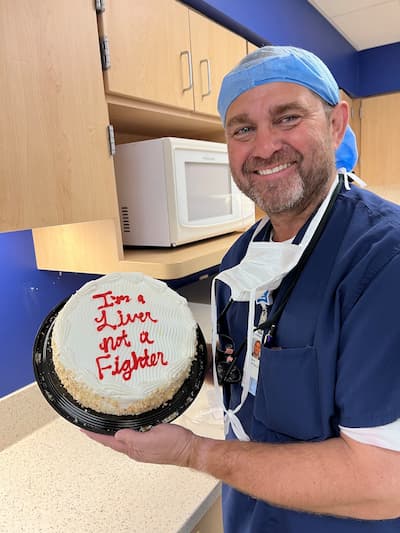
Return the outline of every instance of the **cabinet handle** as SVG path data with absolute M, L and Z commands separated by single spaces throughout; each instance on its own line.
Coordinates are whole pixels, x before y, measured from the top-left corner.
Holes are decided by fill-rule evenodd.
M 200 61 L 200 72 L 201 70 L 201 66 L 204 62 L 206 64 L 207 68 L 207 81 L 208 91 L 204 93 L 200 94 L 203 98 L 210 95 L 211 93 L 211 76 L 210 61 L 207 59 L 203 59 L 201 60 Z
M 188 69 L 189 75 L 189 82 L 188 86 L 182 88 L 183 92 L 190 90 L 193 86 L 193 78 L 192 65 L 191 54 L 189 50 L 185 50 L 180 53 L 180 56 L 181 60 L 183 56 L 187 56 Z

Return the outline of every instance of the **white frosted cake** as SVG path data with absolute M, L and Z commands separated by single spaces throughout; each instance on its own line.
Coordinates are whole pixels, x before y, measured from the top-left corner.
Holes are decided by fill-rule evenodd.
M 52 335 L 53 362 L 59 379 L 72 397 L 84 407 L 108 414 L 138 414 L 159 407 L 174 396 L 188 376 L 196 351 L 196 323 L 186 300 L 162 282 L 139 273 L 118 273 L 106 275 L 86 284 L 69 299 L 56 318 Z

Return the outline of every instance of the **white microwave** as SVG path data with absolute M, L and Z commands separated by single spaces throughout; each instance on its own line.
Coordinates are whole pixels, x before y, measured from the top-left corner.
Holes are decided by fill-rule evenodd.
M 124 245 L 163 247 L 176 246 L 247 228 L 255 221 L 255 205 L 236 186 L 230 172 L 226 144 L 206 141 L 166 137 L 118 145 L 114 159 L 123 241 Z

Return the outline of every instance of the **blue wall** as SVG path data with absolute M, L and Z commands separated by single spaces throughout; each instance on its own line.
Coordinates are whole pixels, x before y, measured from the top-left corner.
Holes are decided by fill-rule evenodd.
M 360 75 L 359 80 L 361 96 L 369 96 L 389 92 L 396 92 L 400 90 L 400 42 L 394 44 L 370 49 L 359 52 L 359 59 Z
M 31 230 L 11 233 L 0 233 L 0 288 L 1 300 L 0 337 L 1 341 L 0 362 L 0 397 L 34 381 L 32 365 L 32 350 L 36 332 L 44 319 L 55 306 L 86 282 L 98 276 L 92 275 L 38 271 L 35 266 L 35 260 Z

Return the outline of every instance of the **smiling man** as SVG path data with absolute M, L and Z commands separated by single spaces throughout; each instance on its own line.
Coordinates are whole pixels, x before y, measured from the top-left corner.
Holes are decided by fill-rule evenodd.
M 224 532 L 229 533 L 392 533 L 400 531 L 400 329 L 398 325 L 398 303 L 400 299 L 400 208 L 350 183 L 357 158 L 353 135 L 348 126 L 348 105 L 340 101 L 337 83 L 323 62 L 310 52 L 296 48 L 268 46 L 249 55 L 223 80 L 218 107 L 225 128 L 232 174 L 238 186 L 268 214 L 240 237 L 225 256 L 213 286 L 217 335 L 213 339 L 215 372 L 223 389 L 226 441 L 203 438 L 175 425 L 160 425 L 143 434 L 124 429 L 112 437 L 90 435 L 95 439 L 139 461 L 178 465 L 203 471 L 223 481 Z M 262 346 L 259 359 L 252 357 L 252 347 L 258 339 Z
M 338 146 L 346 128 L 348 116 L 348 110 L 346 102 L 340 102 L 332 109 L 323 103 L 321 99 L 306 88 L 292 84 L 276 82 L 253 88 L 239 96 L 228 108 L 226 122 L 226 131 L 231 169 L 238 187 L 271 217 L 283 215 L 287 227 L 287 215 L 299 221 L 288 237 L 293 236 L 313 211 L 314 206 L 319 204 L 326 195 L 330 184 L 335 177 L 334 166 L 334 151 Z M 285 227 L 290 234 L 291 228 Z

